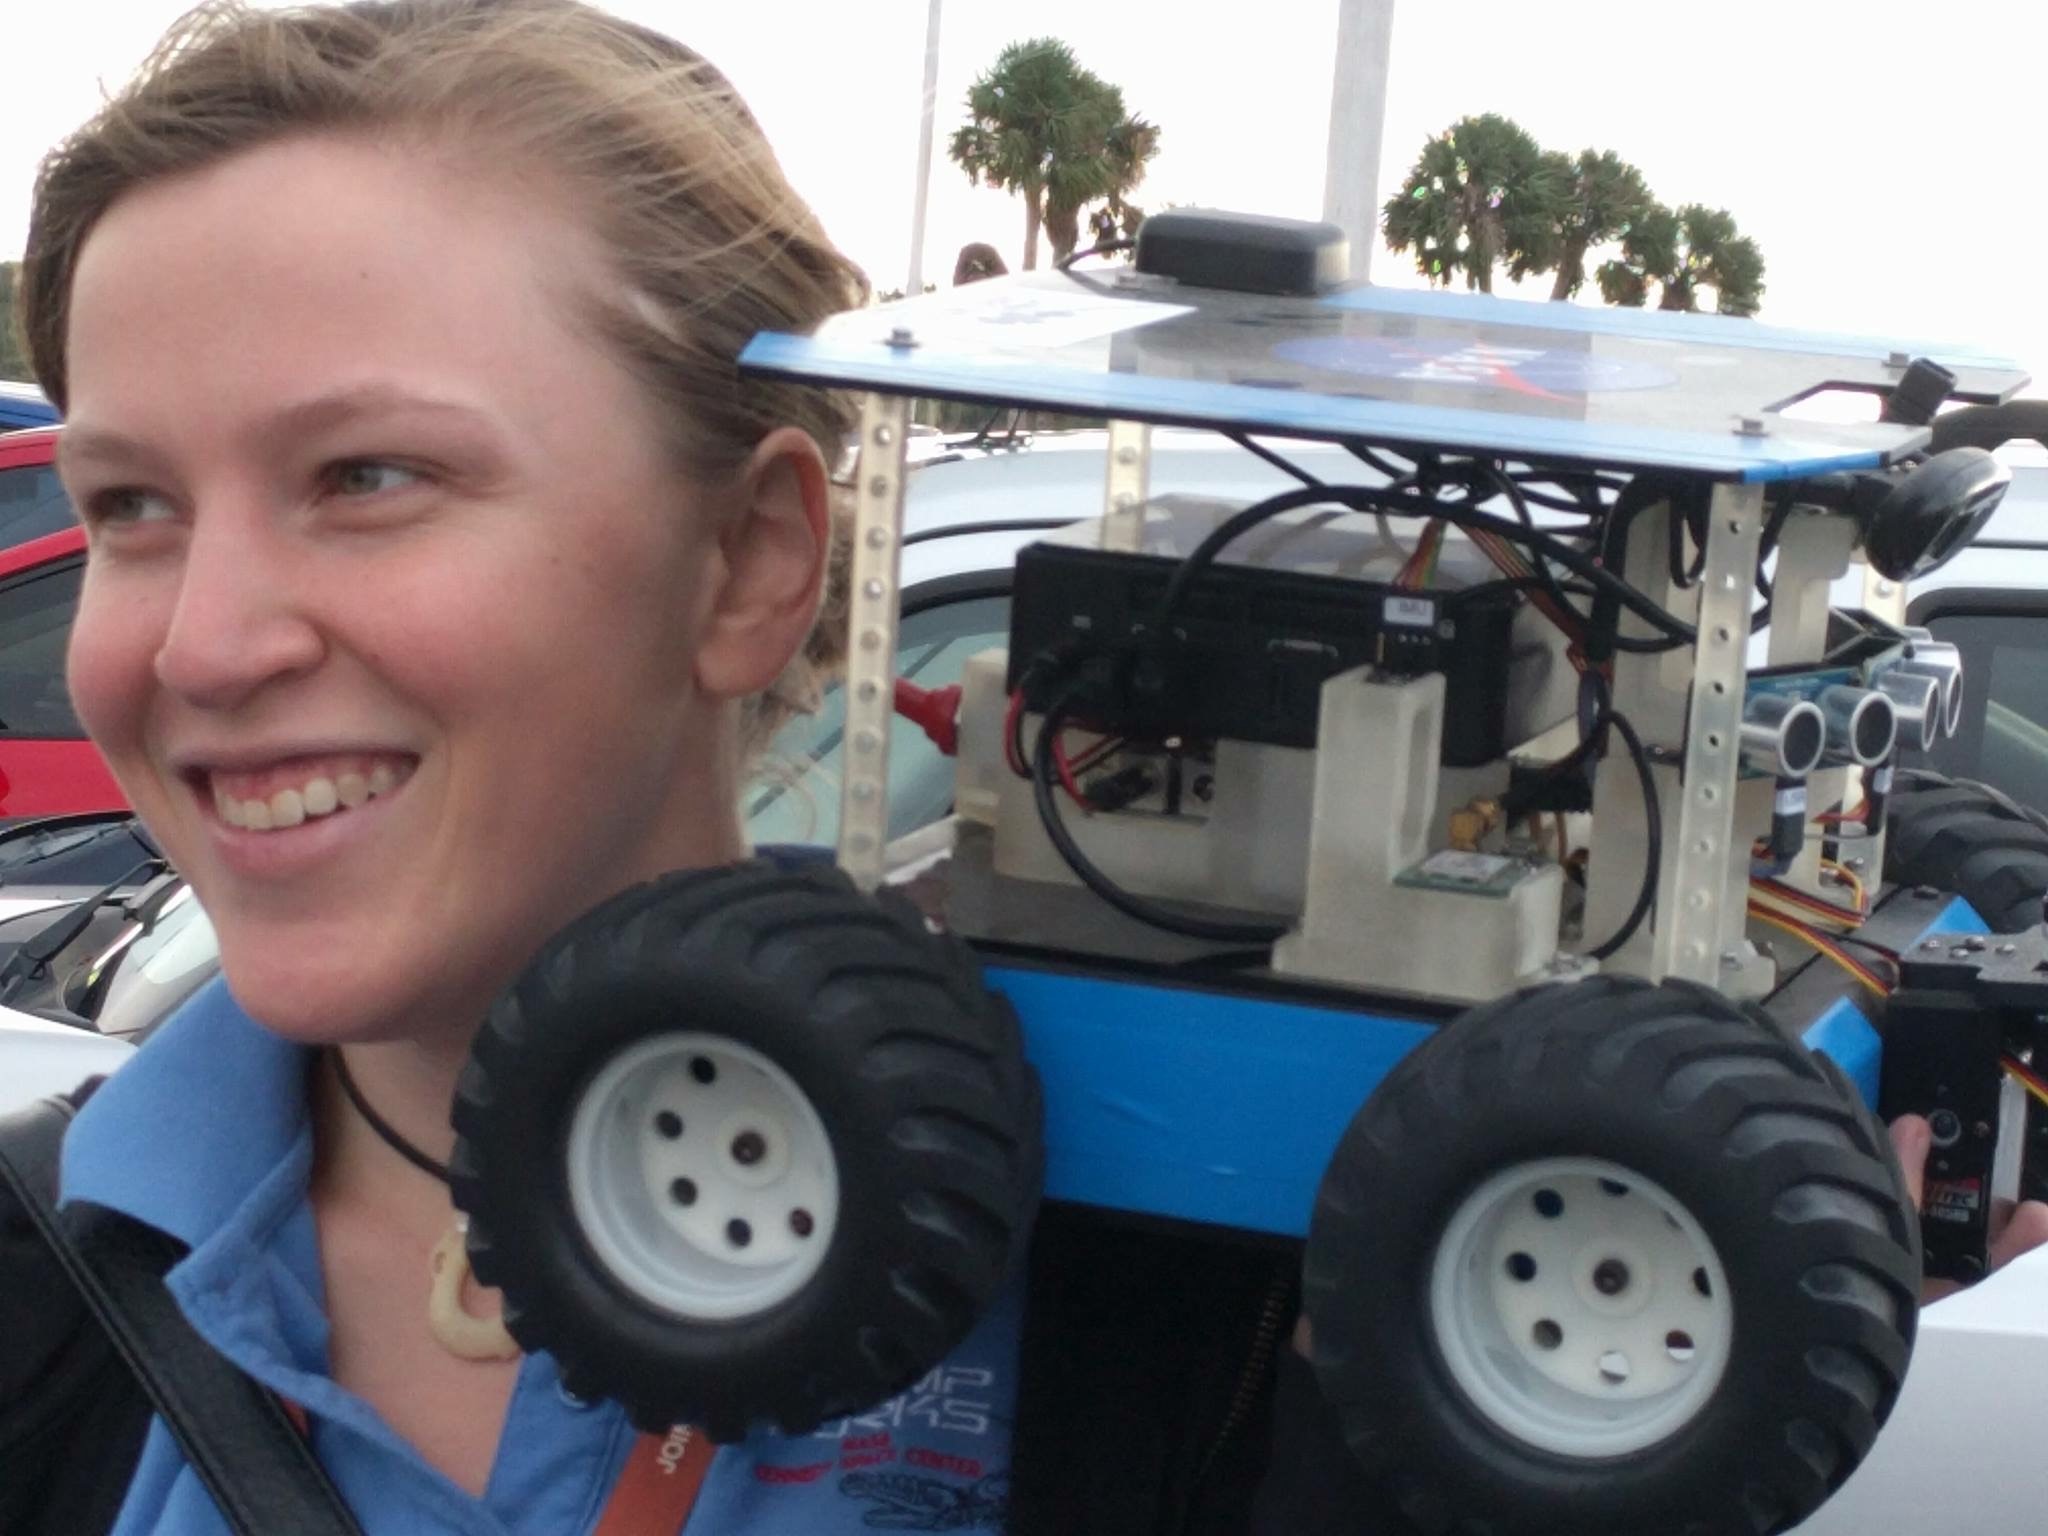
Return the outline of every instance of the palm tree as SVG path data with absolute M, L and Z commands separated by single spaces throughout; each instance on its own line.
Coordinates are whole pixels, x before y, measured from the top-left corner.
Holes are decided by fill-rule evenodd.
M 1491 293 L 1494 266 L 1504 260 L 1524 272 L 1550 269 L 1558 244 L 1558 209 L 1567 192 L 1558 164 L 1544 155 L 1528 132 L 1496 113 L 1463 118 L 1427 143 L 1400 191 L 1382 207 L 1383 231 L 1391 250 L 1414 251 L 1419 271 L 1434 282 L 1448 284 L 1461 272 L 1468 287 Z
M 1640 307 L 1647 302 L 1651 283 L 1660 285 L 1659 309 L 1675 311 L 1697 311 L 1701 288 L 1713 288 L 1717 313 L 1750 317 L 1758 311 L 1764 289 L 1764 261 L 1754 240 L 1739 233 L 1731 213 L 1691 203 L 1674 212 L 1655 204 L 1622 239 L 1622 258 L 1604 263 L 1596 276 L 1604 297 L 1611 303 Z
M 1105 198 L 1117 204 L 1141 181 L 1145 164 L 1158 152 L 1159 127 L 1127 113 L 1121 91 L 1079 65 L 1070 47 L 1057 39 L 1039 38 L 1009 45 L 968 91 L 969 123 L 953 134 L 948 153 L 971 179 L 1021 194 L 1026 206 L 1025 269 L 1036 267 L 1040 230 L 1045 230 L 1057 258 L 1070 254 L 1078 242 L 1082 209 Z
M 1567 300 L 1577 295 L 1586 280 L 1585 260 L 1590 249 L 1624 238 L 1656 205 L 1641 172 L 1612 152 L 1587 149 L 1572 157 L 1554 151 L 1545 155 L 1548 178 L 1562 191 L 1558 207 L 1552 300 Z M 1511 275 L 1519 279 L 1536 269 L 1511 265 Z

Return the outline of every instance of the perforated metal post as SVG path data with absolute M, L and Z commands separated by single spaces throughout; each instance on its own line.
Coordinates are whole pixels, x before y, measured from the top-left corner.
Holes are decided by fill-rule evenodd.
M 1863 584 L 1863 607 L 1873 615 L 1895 625 L 1903 624 L 1906 620 L 1907 600 L 1904 584 L 1885 577 L 1872 567 L 1865 565 Z
M 1670 974 L 1710 983 L 1717 975 L 1725 925 L 1733 936 L 1740 934 L 1742 913 L 1725 913 L 1738 772 L 1739 726 L 1745 687 L 1750 604 L 1763 516 L 1763 494 L 1760 486 L 1720 485 L 1713 491 L 1706 544 L 1675 849 L 1666 854 L 1673 860 L 1673 878 L 1664 888 L 1673 899 L 1657 918 L 1669 940 Z
M 1150 425 L 1142 422 L 1112 419 L 1108 427 L 1108 454 L 1100 547 L 1110 550 L 1137 551 L 1142 547 L 1144 505 L 1148 497 Z
M 862 889 L 872 889 L 882 881 L 888 817 L 887 772 L 889 736 L 893 720 L 905 451 L 911 404 L 905 397 L 870 394 L 863 413 L 854 522 L 845 691 L 844 775 L 837 863 Z

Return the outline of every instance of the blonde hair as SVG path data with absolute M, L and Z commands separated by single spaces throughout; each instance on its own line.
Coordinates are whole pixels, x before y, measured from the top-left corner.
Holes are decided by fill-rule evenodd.
M 61 410 L 68 401 L 66 339 L 72 282 L 80 251 L 100 218 L 126 192 L 295 135 L 349 133 L 447 146 L 566 189 L 612 261 L 616 287 L 587 296 L 589 322 L 646 387 L 682 463 L 709 478 L 734 471 L 772 428 L 796 424 L 815 438 L 829 466 L 839 464 L 855 415 L 845 395 L 738 376 L 736 354 L 757 330 L 803 330 L 866 299 L 867 283 L 791 188 L 755 120 L 720 72 L 673 40 L 574 0 L 380 0 L 257 12 L 234 0 L 210 0 L 175 23 L 131 83 L 43 161 L 18 290 L 22 328 L 38 382 Z M 827 587 L 812 638 L 768 695 L 747 702 L 741 746 L 751 757 L 794 710 L 813 708 L 823 679 L 842 657 L 846 558 L 843 517 L 837 518 Z

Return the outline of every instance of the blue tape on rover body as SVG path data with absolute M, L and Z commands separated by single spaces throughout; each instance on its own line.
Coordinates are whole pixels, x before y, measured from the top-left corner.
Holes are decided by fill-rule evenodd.
M 1013 1002 L 1025 1027 L 1027 1050 L 1042 1078 L 1046 1109 L 1046 1195 L 1055 1199 L 1293 1236 L 1305 1235 L 1322 1169 L 1361 1102 L 1400 1058 L 1434 1031 L 1429 1024 L 1377 1014 L 1092 975 L 991 965 L 986 980 Z
M 1880 1035 L 1860 1006 L 1858 993 L 1842 996 L 1802 1032 L 1801 1038 L 1809 1047 L 1830 1057 L 1840 1066 L 1868 1104 L 1877 1107 L 1882 1053 Z M 1916 943 L 1930 933 L 1949 933 L 1962 935 L 1990 933 L 1989 927 L 1969 903 L 1959 898 L 1952 900 L 1935 919 L 1913 939 Z
M 1401 1057 L 1434 1033 L 1435 1024 L 1383 1013 L 1071 971 L 990 964 L 985 979 L 1015 1005 L 1045 1091 L 1046 1194 L 1051 1198 L 1119 1210 L 1298 1237 L 1305 1235 L 1322 1171 L 1356 1110 Z M 1853 998 L 1842 998 L 1804 1029 L 1802 1039 L 1837 1061 L 1868 1102 L 1876 1104 L 1882 1042 Z M 1987 927 L 1966 901 L 1952 901 L 1923 932 L 1982 933 Z

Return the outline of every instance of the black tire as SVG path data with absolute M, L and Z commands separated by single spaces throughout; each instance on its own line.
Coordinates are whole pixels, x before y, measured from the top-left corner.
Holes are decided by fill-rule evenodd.
M 831 867 L 792 871 L 758 863 L 673 876 L 617 897 L 556 936 L 492 1011 L 461 1078 L 455 1108 L 454 1190 L 476 1276 L 504 1291 L 506 1324 L 523 1348 L 552 1352 L 572 1393 L 618 1400 L 643 1430 L 690 1422 L 724 1442 L 765 1421 L 794 1433 L 884 1400 L 914 1382 L 960 1343 L 1013 1271 L 1036 1209 L 1042 1163 L 1038 1090 L 1008 1004 L 988 992 L 965 944 L 931 932 L 918 912 L 895 894 L 863 895 Z M 570 1134 L 587 1091 L 608 1065 L 648 1041 L 711 1036 L 769 1061 L 804 1095 L 827 1139 L 838 1185 L 829 1241 L 794 1293 L 741 1315 L 695 1315 L 655 1300 L 602 1258 L 571 1197 Z
M 1359 1112 L 1330 1163 L 1314 1213 L 1304 1270 L 1316 1373 L 1355 1455 L 1422 1531 L 1470 1536 L 1753 1536 L 1790 1527 L 1818 1506 L 1860 1462 L 1895 1402 L 1914 1338 L 1921 1267 L 1919 1226 L 1887 1137 L 1832 1064 L 1791 1042 L 1761 1014 L 1699 986 L 1604 977 L 1521 992 L 1467 1013 L 1401 1062 Z M 1512 1433 L 1455 1379 L 1431 1305 L 1432 1273 L 1459 1211 L 1506 1171 L 1552 1158 L 1601 1159 L 1663 1188 L 1710 1239 L 1740 1325 L 1723 1331 L 1725 1363 L 1709 1394 L 1664 1438 L 1619 1455 L 1565 1455 Z
M 1965 898 L 1995 932 L 2023 932 L 2042 923 L 2044 895 L 2048 895 L 2048 832 L 1976 787 L 1960 784 L 1930 770 L 1901 774 L 1888 808 L 1884 872 L 1889 880 L 1900 885 L 1929 887 Z

